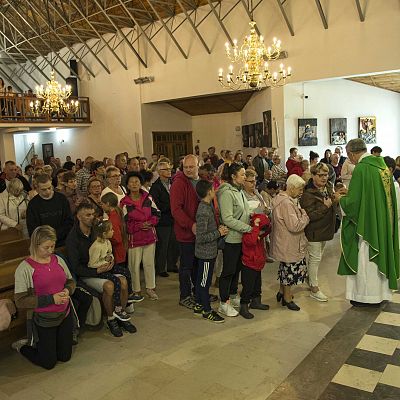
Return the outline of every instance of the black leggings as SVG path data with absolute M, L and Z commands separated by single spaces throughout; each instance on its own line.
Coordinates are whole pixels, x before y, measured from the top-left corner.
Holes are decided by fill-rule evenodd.
M 80 328 L 83 331 L 85 327 L 86 317 L 92 303 L 93 297 L 89 294 L 77 287 L 73 294 L 72 294 L 71 298 L 73 302 L 79 322 Z
M 219 289 L 221 301 L 225 302 L 229 299 L 230 295 L 236 295 L 238 290 L 238 282 L 241 269 L 243 265 L 241 260 L 242 252 L 242 243 L 225 243 L 223 251 L 223 267 L 219 281 Z
M 72 352 L 72 330 L 73 326 L 72 317 L 72 310 L 71 308 L 69 314 L 58 327 L 45 328 L 37 325 L 38 338 L 39 340 L 36 348 L 26 345 L 21 347 L 20 352 L 22 355 L 35 364 L 49 370 L 53 368 L 58 361 L 66 362 L 70 360 Z
M 109 280 L 113 282 L 114 286 L 113 298 L 115 307 L 121 307 L 121 283 L 119 277 L 115 275 L 121 275 L 125 277 L 127 281 L 128 289 L 128 293 L 132 293 L 132 284 L 131 275 L 129 269 L 123 264 L 115 264 L 111 270 L 97 275 L 98 278 L 105 279 Z

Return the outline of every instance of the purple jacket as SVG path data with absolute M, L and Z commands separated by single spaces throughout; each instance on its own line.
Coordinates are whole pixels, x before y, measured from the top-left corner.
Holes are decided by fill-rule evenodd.
M 140 190 L 141 196 L 138 202 L 135 202 L 127 195 L 121 200 L 120 205 L 124 210 L 126 224 L 128 236 L 128 247 L 131 248 L 148 245 L 156 242 L 157 238 L 154 226 L 158 223 L 160 213 L 157 207 L 149 193 L 144 191 Z M 143 223 L 150 223 L 151 227 L 150 229 L 143 229 Z

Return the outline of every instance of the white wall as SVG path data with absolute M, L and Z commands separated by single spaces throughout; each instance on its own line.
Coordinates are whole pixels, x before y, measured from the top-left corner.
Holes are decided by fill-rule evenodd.
M 198 144 L 200 148 L 200 153 L 207 150 L 210 146 L 215 146 L 219 156 L 219 151 L 223 149 L 229 149 L 234 152 L 237 150 L 242 148 L 241 123 L 241 112 L 237 112 L 233 113 L 212 114 L 196 116 L 192 116 L 193 138 L 194 145 Z M 240 131 L 236 131 L 236 127 L 240 127 Z
M 153 150 L 152 132 L 159 131 L 171 132 L 188 131 L 192 131 L 192 121 L 191 116 L 167 104 L 142 104 L 141 109 L 141 114 L 143 138 L 144 154 L 145 156 L 150 157 Z
M 303 156 L 308 158 L 309 150 L 316 151 L 322 158 L 326 148 L 334 149 L 335 145 L 330 145 L 329 138 L 329 118 L 347 118 L 347 140 L 358 138 L 358 117 L 367 116 L 377 116 L 377 145 L 383 148 L 384 154 L 394 157 L 400 154 L 400 94 L 343 79 L 304 83 L 304 94 L 310 98 L 302 100 L 303 90 L 303 83 L 287 85 L 284 89 L 285 96 L 284 100 L 285 106 L 285 147 L 287 152 L 290 147 L 298 147 Z M 317 124 L 318 146 L 309 146 L 299 147 L 297 140 L 297 118 L 318 118 Z M 369 149 L 375 145 L 368 145 Z

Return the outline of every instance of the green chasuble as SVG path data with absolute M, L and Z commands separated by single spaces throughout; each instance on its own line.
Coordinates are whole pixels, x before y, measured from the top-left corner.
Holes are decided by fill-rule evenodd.
M 342 221 L 341 238 L 342 253 L 338 271 L 338 275 L 355 275 L 358 271 L 358 246 L 360 237 L 369 244 L 369 260 L 375 263 L 381 273 L 385 275 L 389 282 L 389 288 L 396 291 L 399 277 L 399 255 L 398 216 L 396 201 L 396 196 L 393 178 L 382 157 L 368 156 L 361 159 L 354 169 L 347 194 L 341 198 L 340 204 L 345 214 Z

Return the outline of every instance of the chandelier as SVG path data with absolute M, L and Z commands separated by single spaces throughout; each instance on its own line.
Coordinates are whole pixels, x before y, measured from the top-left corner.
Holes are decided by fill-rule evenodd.
M 54 69 L 51 72 L 51 80 L 47 82 L 46 87 L 40 86 L 36 86 L 36 97 L 41 100 L 31 101 L 30 104 L 30 108 L 32 115 L 39 116 L 43 114 L 48 114 L 57 113 L 59 116 L 63 114 L 72 115 L 78 111 L 79 106 L 79 102 L 72 100 L 69 102 L 65 102 L 71 96 L 71 86 L 67 85 L 63 88 L 55 79 Z
M 229 67 L 229 71 L 225 78 L 222 67 L 219 71 L 218 79 L 222 87 L 233 90 L 244 89 L 260 90 L 265 87 L 272 87 L 283 86 L 291 75 L 291 67 L 285 69 L 283 64 L 280 64 L 280 68 L 279 72 L 270 72 L 268 61 L 273 61 L 278 59 L 281 53 L 281 41 L 274 38 L 271 46 L 267 48 L 264 43 L 264 38 L 256 33 L 256 22 L 250 21 L 250 34 L 244 38 L 243 43 L 239 48 L 236 38 L 233 42 L 233 48 L 227 43 L 225 44 L 227 57 L 232 64 Z M 233 64 L 237 65 L 238 69 L 235 74 Z

